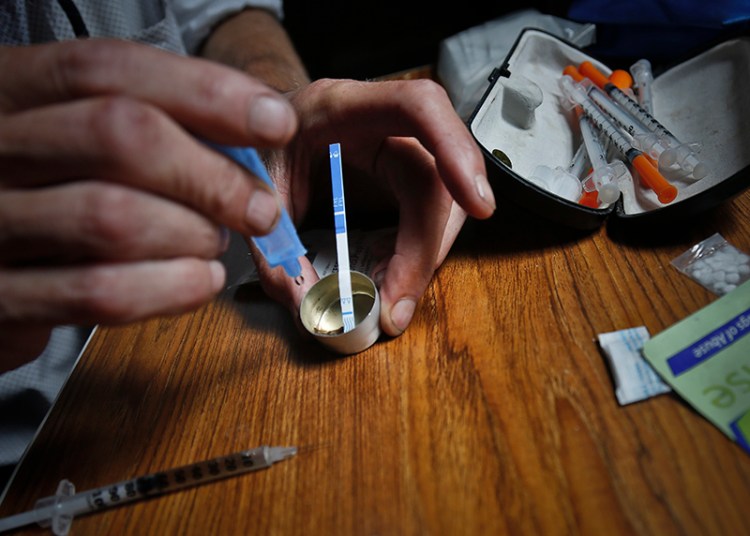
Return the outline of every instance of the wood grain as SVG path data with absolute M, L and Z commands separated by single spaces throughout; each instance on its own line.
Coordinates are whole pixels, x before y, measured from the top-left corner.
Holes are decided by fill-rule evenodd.
M 750 191 L 713 211 L 656 234 L 667 239 L 612 234 L 606 226 L 589 234 L 561 228 L 502 202 L 492 221 L 469 222 L 418 306 L 414 322 L 402 337 L 381 342 L 359 355 L 342 358 L 299 336 L 288 313 L 253 287 L 230 291 L 193 314 L 98 330 L 20 470 L 0 511 L 3 516 L 30 508 L 38 497 L 51 494 L 62 477 L 70 478 L 81 490 L 263 444 L 298 445 L 302 453 L 272 468 L 75 520 L 72 534 L 331 534 L 386 535 L 527 534 L 747 534 L 747 509 L 750 502 L 750 457 L 677 396 L 666 395 L 624 407 L 617 405 L 610 375 L 594 339 L 598 333 L 643 325 L 655 334 L 716 298 L 672 267 L 669 260 L 716 231 L 742 250 L 750 251 Z

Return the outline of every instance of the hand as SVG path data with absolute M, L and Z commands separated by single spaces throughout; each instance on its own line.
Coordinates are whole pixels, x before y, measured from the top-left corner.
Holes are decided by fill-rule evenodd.
M 381 329 L 394 337 L 405 330 L 411 319 L 417 302 L 447 254 L 468 214 L 478 218 L 488 218 L 495 210 L 495 200 L 486 178 L 486 171 L 480 151 L 466 127 L 455 113 L 444 90 L 429 80 L 380 82 L 320 80 L 289 95 L 300 121 L 298 134 L 284 151 L 272 151 L 266 154 L 267 164 L 294 220 L 301 224 L 320 207 L 330 220 L 332 203 L 328 162 L 328 143 L 340 142 L 342 147 L 347 214 L 349 219 L 396 210 L 398 217 L 397 235 L 391 251 L 374 270 L 374 279 L 380 284 L 381 304 Z M 318 279 L 309 262 L 303 260 L 304 285 L 298 286 L 279 269 L 271 270 L 255 255 L 265 291 L 289 307 L 295 315 L 306 290 Z
M 226 246 L 227 227 L 247 235 L 266 234 L 278 218 L 278 203 L 258 179 L 197 141 L 194 135 L 231 145 L 280 146 L 292 138 L 297 122 L 289 103 L 266 86 L 241 73 L 206 61 L 181 57 L 149 47 L 121 41 L 87 40 L 28 47 L 0 48 L 0 71 L 14 75 L 0 77 L 0 371 L 34 357 L 45 345 L 52 325 L 67 323 L 118 323 L 185 311 L 209 300 L 224 286 L 224 268 L 215 259 Z

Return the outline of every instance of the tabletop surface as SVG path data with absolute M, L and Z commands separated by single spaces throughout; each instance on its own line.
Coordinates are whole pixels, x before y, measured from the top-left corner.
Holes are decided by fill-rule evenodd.
M 626 406 L 617 405 L 611 375 L 595 340 L 598 333 L 645 325 L 652 336 L 718 298 L 671 266 L 670 261 L 694 244 L 717 232 L 738 248 L 750 253 L 750 192 L 745 192 L 711 211 L 651 235 L 613 233 L 606 224 L 591 233 L 572 230 L 533 215 L 499 198 L 497 214 L 489 221 L 469 221 L 418 305 L 412 325 L 401 337 L 381 341 L 360 354 L 341 358 L 299 335 L 288 312 L 252 285 L 229 289 L 210 304 L 190 314 L 97 330 L 14 480 L 0 509 L 2 516 L 31 508 L 38 498 L 53 494 L 58 482 L 66 477 L 83 490 L 261 445 L 297 445 L 300 454 L 273 467 L 83 517 L 74 522 L 72 534 L 604 534 L 747 534 L 747 513 L 750 502 L 750 456 L 673 393 Z

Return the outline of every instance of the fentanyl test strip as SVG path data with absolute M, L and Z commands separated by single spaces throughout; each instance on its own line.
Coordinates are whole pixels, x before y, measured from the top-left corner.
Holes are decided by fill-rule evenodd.
M 0 533 L 37 522 L 41 527 L 49 527 L 55 536 L 64 536 L 68 534 L 75 516 L 94 513 L 125 504 L 252 471 L 267 468 L 275 463 L 296 455 L 297 447 L 262 446 L 251 450 L 247 450 L 151 474 L 77 493 L 73 484 L 67 480 L 62 480 L 58 486 L 56 495 L 40 499 L 32 510 L 0 519 Z
M 338 279 L 344 333 L 353 329 L 355 325 L 351 280 L 346 222 L 346 216 L 340 143 L 329 144 L 329 151 L 333 196 L 333 206 L 338 266 Z

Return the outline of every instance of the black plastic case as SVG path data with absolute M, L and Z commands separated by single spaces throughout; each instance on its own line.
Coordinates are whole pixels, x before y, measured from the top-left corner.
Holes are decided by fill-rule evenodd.
M 652 87 L 654 116 L 682 142 L 701 142 L 700 158 L 710 166 L 711 174 L 698 181 L 674 181 L 679 190 L 677 198 L 667 205 L 661 204 L 652 191 L 636 186 L 623 192 L 618 201 L 611 205 L 594 209 L 555 195 L 527 180 L 537 165 L 566 168 L 582 141 L 574 113 L 563 105 L 559 80 L 565 67 L 589 60 L 608 76 L 611 72 L 610 68 L 564 40 L 540 30 L 527 29 L 522 32 L 502 66 L 494 70 L 487 90 L 468 121 L 469 128 L 484 154 L 489 178 L 499 204 L 508 199 L 544 217 L 574 228 L 590 230 L 598 227 L 609 218 L 617 218 L 620 223 L 657 224 L 694 215 L 714 207 L 745 189 L 750 183 L 750 39 L 743 38 L 727 41 L 667 70 L 655 78 Z M 534 111 L 530 127 L 506 120 L 503 109 L 505 87 L 519 82 L 537 85 L 541 90 L 542 102 Z M 497 148 L 510 159 L 510 166 L 492 153 Z

